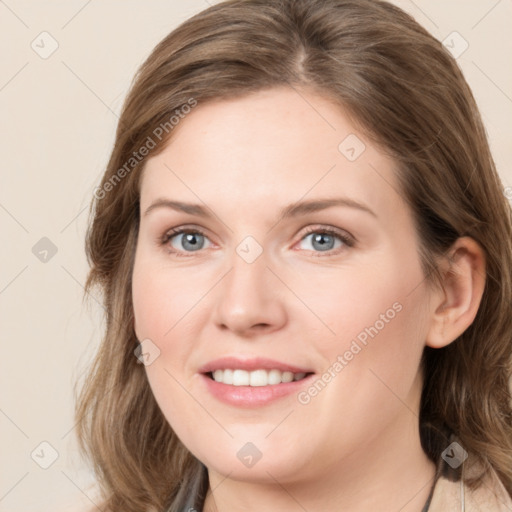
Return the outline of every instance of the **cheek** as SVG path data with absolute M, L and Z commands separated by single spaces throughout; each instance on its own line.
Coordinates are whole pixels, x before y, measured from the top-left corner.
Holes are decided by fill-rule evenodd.
M 321 351 L 325 364 L 324 373 L 318 377 L 328 383 L 310 387 L 300 398 L 305 406 L 301 409 L 309 422 L 315 423 L 323 438 L 331 440 L 325 459 L 330 461 L 334 453 L 349 452 L 362 443 L 375 438 L 398 417 L 414 417 L 410 411 L 415 410 L 421 389 L 418 385 L 418 372 L 427 325 L 425 311 L 426 294 L 422 285 L 413 290 L 421 280 L 421 272 L 414 269 L 409 274 L 404 267 L 401 272 L 393 272 L 388 267 L 388 273 L 378 273 L 379 279 L 374 281 L 370 272 L 344 279 L 345 287 L 325 298 L 320 314 L 336 334 L 316 343 L 316 349 Z M 332 411 L 331 416 L 318 413 L 327 410 Z
M 196 289 L 191 281 L 184 276 L 188 272 L 180 271 L 170 272 L 158 267 L 155 262 L 139 258 L 134 268 L 132 291 L 136 333 L 139 340 L 150 340 L 157 348 L 157 355 L 145 367 L 147 378 L 155 399 L 168 422 L 187 447 L 193 447 L 198 443 L 189 437 L 190 418 L 202 417 L 203 412 L 192 398 L 188 391 L 194 387 L 186 370 L 191 351 L 190 334 L 186 334 L 194 318 L 193 309 L 204 293 Z
M 353 271 L 340 273 L 339 281 L 317 281 L 317 287 L 304 287 L 300 292 L 309 298 L 308 304 L 332 331 L 318 341 L 309 340 L 311 344 L 321 352 L 326 371 L 333 376 L 326 387 L 325 400 L 331 403 L 349 403 L 363 415 L 368 411 L 381 411 L 385 403 L 398 402 L 394 393 L 403 399 L 410 393 L 416 379 L 428 325 L 426 312 L 427 297 L 422 270 L 416 258 L 392 252 L 389 258 L 384 257 Z
M 134 267 L 132 286 L 132 295 L 135 323 L 135 330 L 138 340 L 142 342 L 151 354 L 151 359 L 145 365 L 146 374 L 156 400 L 168 420 L 173 417 L 181 396 L 179 386 L 176 379 L 182 381 L 181 376 L 177 374 L 176 369 L 182 367 L 187 358 L 185 348 L 188 344 L 179 342 L 182 338 L 176 335 L 180 330 L 185 322 L 188 306 L 187 289 L 183 290 L 179 282 L 172 280 L 164 270 L 156 267 L 155 262 L 139 257 Z M 186 407 L 186 402 L 182 402 L 181 407 Z
M 326 328 L 321 343 L 326 350 L 339 350 L 345 348 L 353 339 L 359 339 L 362 343 L 375 338 L 389 338 L 388 342 L 400 345 L 410 338 L 409 334 L 416 331 L 422 316 L 422 306 L 426 300 L 422 285 L 424 277 L 415 253 L 409 255 L 388 249 L 377 255 L 372 255 L 371 260 L 358 262 L 358 266 L 323 269 L 315 274 L 314 279 L 303 277 L 294 281 L 294 290 L 299 297 L 303 297 L 309 308 L 331 331 L 331 336 Z
M 159 263 L 141 258 L 134 266 L 132 291 L 136 330 L 138 336 L 153 339 L 157 342 L 162 343 L 173 336 L 173 332 L 182 328 L 189 321 L 189 317 L 193 317 L 194 309 L 201 301 L 208 289 L 205 280 L 197 276 L 194 270 L 182 269 L 175 269 L 171 271 Z
M 149 257 L 145 258 L 143 254 L 136 261 L 133 274 L 132 295 L 136 334 L 139 341 L 148 340 L 155 345 L 158 355 L 151 364 L 146 366 L 146 372 L 155 397 L 166 415 L 171 416 L 174 408 L 179 406 L 182 411 L 188 408 L 190 397 L 184 390 L 193 387 L 192 379 L 194 374 L 190 366 L 191 355 L 197 348 L 193 341 L 198 339 L 197 333 L 204 322 L 203 316 L 207 302 L 204 297 L 212 285 L 204 274 L 191 269 L 171 269 Z M 215 275 L 209 279 L 214 281 Z

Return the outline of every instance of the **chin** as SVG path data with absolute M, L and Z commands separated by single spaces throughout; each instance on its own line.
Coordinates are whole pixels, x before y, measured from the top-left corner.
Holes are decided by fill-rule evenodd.
M 311 468 L 311 454 L 302 452 L 299 444 L 288 445 L 279 441 L 275 443 L 263 438 L 269 433 L 267 428 L 264 435 L 260 436 L 261 441 L 253 441 L 247 440 L 255 437 L 248 435 L 243 442 L 236 439 L 231 439 L 225 443 L 213 442 L 218 447 L 212 452 L 212 446 L 203 446 L 204 450 L 199 450 L 195 455 L 208 469 L 234 480 L 249 481 L 256 483 L 274 483 L 277 479 L 279 482 L 294 481 L 299 477 L 302 469 Z

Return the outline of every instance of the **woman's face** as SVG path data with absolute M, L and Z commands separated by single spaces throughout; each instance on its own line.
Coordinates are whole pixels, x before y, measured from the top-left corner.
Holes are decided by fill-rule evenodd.
M 141 186 L 141 220 L 133 277 L 133 299 L 136 335 L 142 344 L 148 380 L 161 410 L 180 439 L 211 470 L 234 478 L 258 481 L 298 481 L 340 468 L 350 468 L 353 476 L 406 439 L 417 440 L 417 415 L 421 388 L 419 365 L 428 326 L 430 299 L 420 264 L 413 218 L 398 188 L 394 164 L 362 135 L 338 107 L 314 93 L 279 87 L 234 100 L 198 104 L 174 129 L 173 139 L 163 152 L 147 160 Z M 172 233 L 183 227 L 189 234 Z

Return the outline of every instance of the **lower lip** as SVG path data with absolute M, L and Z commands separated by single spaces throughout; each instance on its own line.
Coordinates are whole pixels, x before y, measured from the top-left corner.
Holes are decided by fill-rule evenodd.
M 254 407 L 266 405 L 279 399 L 299 392 L 302 387 L 309 384 L 310 379 L 314 376 L 314 373 L 300 380 L 273 385 L 261 386 L 235 386 L 217 382 L 208 376 L 203 374 L 202 376 L 208 390 L 214 397 L 227 404 L 239 407 Z

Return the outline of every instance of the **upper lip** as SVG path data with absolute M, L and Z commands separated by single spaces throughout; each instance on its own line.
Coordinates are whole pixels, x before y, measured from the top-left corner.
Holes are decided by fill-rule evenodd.
M 260 369 L 268 369 L 266 370 L 276 369 L 283 372 L 288 371 L 294 373 L 311 373 L 311 369 L 303 368 L 278 361 L 265 358 L 242 358 L 232 356 L 216 359 L 211 361 L 199 368 L 199 373 L 208 373 L 220 369 L 240 369 L 248 371 L 252 371 Z

